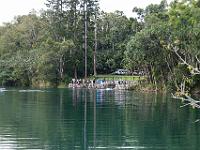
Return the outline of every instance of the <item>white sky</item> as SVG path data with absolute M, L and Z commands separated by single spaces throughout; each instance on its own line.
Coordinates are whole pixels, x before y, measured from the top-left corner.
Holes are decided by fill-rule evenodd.
M 47 1 L 45 0 L 1 0 L 0 5 L 0 25 L 4 22 L 8 22 L 12 20 L 13 20 L 14 16 L 27 14 L 33 9 L 37 10 L 37 11 L 43 8 L 45 9 L 47 7 L 43 4 Z M 144 8 L 146 6 L 151 3 L 160 3 L 161 0 L 100 0 L 100 5 L 101 9 L 107 12 L 112 12 L 116 10 L 118 10 L 123 11 L 126 15 L 130 17 L 133 16 L 132 10 L 135 6 Z M 172 0 L 167 0 L 170 1 Z

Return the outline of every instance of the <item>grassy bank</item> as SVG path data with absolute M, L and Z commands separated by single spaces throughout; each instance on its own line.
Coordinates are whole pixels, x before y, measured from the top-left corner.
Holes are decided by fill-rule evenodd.
M 88 79 L 93 79 L 98 80 L 98 79 L 102 80 L 111 81 L 131 81 L 131 82 L 133 81 L 137 83 L 138 84 L 134 84 L 132 87 L 131 86 L 129 90 L 131 90 L 143 92 L 156 92 L 160 91 L 161 92 L 166 91 L 166 86 L 162 85 L 156 85 L 159 87 L 157 87 L 153 84 L 147 82 L 147 76 L 134 76 L 128 75 L 130 76 L 124 75 L 96 75 L 98 76 L 94 77 L 93 76 Z
M 144 76 L 139 77 L 141 76 L 128 76 L 124 75 L 126 76 L 122 75 L 97 75 L 96 77 L 92 76 L 88 79 L 98 79 L 111 81 L 114 80 L 115 82 L 115 80 L 119 81 L 117 80 L 128 81 L 133 81 L 146 80 L 146 77 Z

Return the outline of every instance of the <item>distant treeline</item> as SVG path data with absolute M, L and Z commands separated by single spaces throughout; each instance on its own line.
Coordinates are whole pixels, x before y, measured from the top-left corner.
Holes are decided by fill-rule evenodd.
M 199 88 L 200 84 L 200 55 L 200 0 L 189 0 L 175 1 L 169 4 L 164 0 L 159 4 L 151 4 L 144 9 L 133 7 L 133 13 L 137 14 L 137 18 L 128 18 L 120 11 L 110 13 L 102 12 L 100 8 L 97 0 L 46 0 L 47 11 L 42 11 L 38 16 L 34 11 L 26 15 L 17 17 L 10 23 L 6 23 L 0 27 L 0 84 L 6 86 L 22 86 L 57 85 L 61 83 L 66 83 L 72 78 L 81 78 L 96 74 L 108 74 L 120 68 L 124 68 L 131 71 L 140 70 L 147 72 L 149 82 L 156 88 L 160 86 L 166 87 L 180 91 L 184 85 L 185 91 L 190 91 Z

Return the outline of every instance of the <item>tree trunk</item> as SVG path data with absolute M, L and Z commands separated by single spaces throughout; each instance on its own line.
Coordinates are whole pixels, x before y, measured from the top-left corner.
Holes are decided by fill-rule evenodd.
M 87 44 L 88 41 L 87 40 L 88 28 L 87 13 L 87 1 L 85 0 L 84 3 L 84 26 L 85 24 L 84 29 L 84 45 L 85 51 L 84 55 L 85 61 L 85 79 L 87 79 L 87 50 L 88 46 L 87 48 L 88 44 L 87 46 L 88 42 Z
M 97 74 L 96 67 L 96 61 L 97 47 L 97 43 L 98 45 L 97 40 L 97 14 L 95 14 L 95 46 L 93 55 L 93 59 L 94 63 L 93 61 L 94 65 L 93 63 L 94 67 L 94 76 L 98 75 Z
M 60 62 L 59 66 L 60 64 L 59 71 L 61 80 L 63 80 L 64 74 L 63 76 L 64 71 L 64 67 L 63 54 L 60 58 L 60 60 L 59 64 Z
M 151 72 L 152 75 L 153 83 L 156 87 L 156 92 L 158 88 L 157 85 L 157 81 L 155 75 L 155 70 L 153 65 L 151 64 L 150 63 L 152 74 Z
M 148 74 L 150 82 L 153 83 L 153 78 L 151 65 L 148 65 L 147 69 L 148 67 L 148 73 L 149 75 Z
M 75 81 L 77 81 L 77 65 L 75 65 L 74 68 L 74 73 Z

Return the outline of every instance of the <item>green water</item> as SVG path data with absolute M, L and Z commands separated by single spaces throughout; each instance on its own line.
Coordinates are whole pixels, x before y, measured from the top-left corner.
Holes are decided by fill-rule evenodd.
M 189 107 L 180 108 L 181 102 L 176 100 L 172 100 L 169 95 L 163 94 L 145 94 L 127 91 L 84 90 L 62 89 L 50 89 L 43 91 L 26 91 L 12 90 L 0 92 L 0 150 L 30 149 L 65 150 L 107 149 L 108 150 L 128 149 L 139 150 L 137 149 L 163 150 L 167 149 L 172 150 L 200 150 L 200 123 L 194 123 L 195 120 L 200 118 L 200 113 L 196 110 L 194 110 Z

